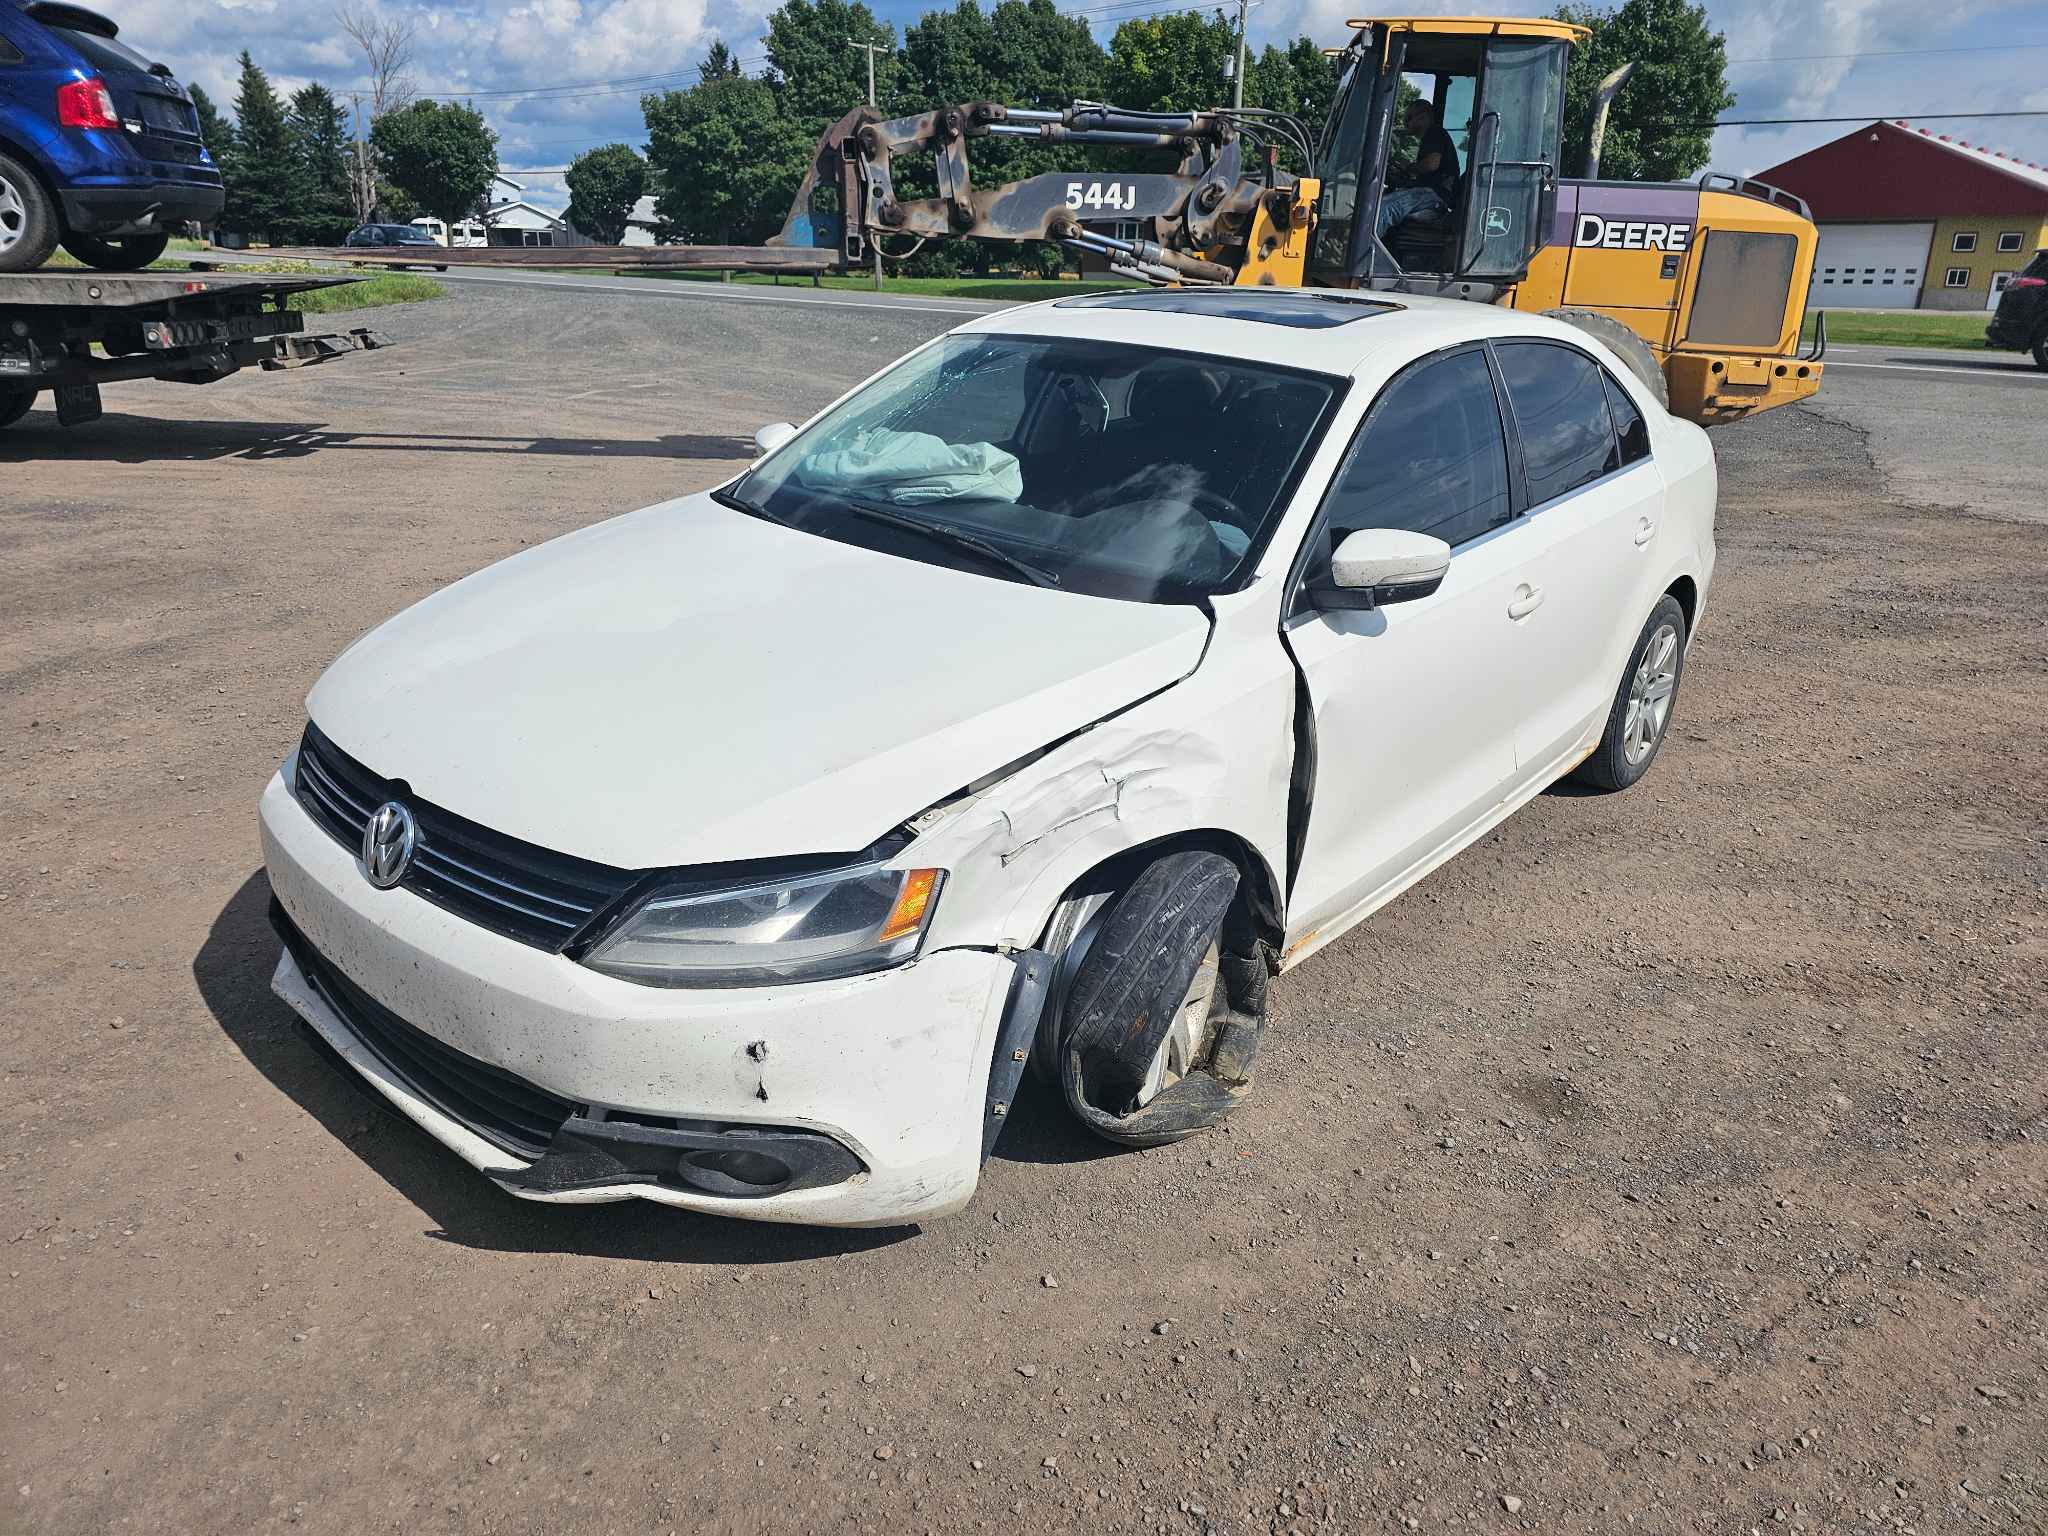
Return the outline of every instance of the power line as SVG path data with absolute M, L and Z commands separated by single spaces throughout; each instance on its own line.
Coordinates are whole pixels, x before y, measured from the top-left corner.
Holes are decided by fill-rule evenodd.
M 1653 125 L 1665 127 L 1713 127 L 1858 123 L 1904 120 L 1959 120 L 2048 117 L 2048 109 L 1948 113 L 1940 112 L 1868 113 L 1844 116 L 1725 119 L 1694 123 L 1664 122 Z
M 1954 54 L 1988 52 L 2003 52 L 2048 48 L 2048 42 L 1902 50 L 1871 50 L 1856 52 L 1818 54 L 1764 56 L 1727 59 L 1725 63 L 1732 65 L 1824 61 L 1848 59 L 1918 56 L 1933 54 Z

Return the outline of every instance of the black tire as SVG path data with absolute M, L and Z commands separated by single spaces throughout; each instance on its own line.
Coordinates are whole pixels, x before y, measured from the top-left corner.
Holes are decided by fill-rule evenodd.
M 2035 338 L 2031 348 L 2031 354 L 2036 365 L 2041 370 L 2048 371 L 2048 326 L 2044 328 Z
M 37 394 L 37 390 L 24 388 L 0 389 L 0 430 L 6 429 L 24 417 L 31 408 Z
M 1632 329 L 1605 313 L 1577 308 L 1562 307 L 1544 311 L 1545 315 L 1580 329 L 1606 345 L 1652 393 L 1658 404 L 1668 410 L 1669 398 L 1666 378 L 1654 352 Z
M 32 172 L 17 159 L 0 152 L 0 272 L 30 271 L 42 265 L 57 245 L 61 226 L 46 190 Z
M 449 269 L 448 265 L 444 264 L 440 264 L 435 266 L 433 270 L 440 273 L 446 273 Z
M 1054 990 L 1034 1048 L 1034 1061 L 1059 1084 L 1071 1112 L 1103 1139 L 1131 1147 L 1159 1147 L 1220 1123 L 1247 1090 L 1264 1012 L 1263 963 L 1248 967 L 1224 952 L 1226 923 L 1240 881 L 1236 865 L 1218 853 L 1189 851 L 1164 855 L 1128 873 L 1129 878 L 1070 896 L 1055 917 L 1047 949 L 1060 945 Z
M 1650 769 L 1668 733 L 1686 656 L 1687 624 L 1683 608 L 1668 592 L 1657 603 L 1633 646 L 1598 747 L 1572 774 L 1580 782 L 1609 793 L 1624 790 L 1639 781 Z M 1667 676 L 1662 717 L 1646 723 L 1647 695 Z M 1646 673 L 1646 657 L 1665 651 L 1665 631 L 1669 631 L 1668 666 L 1659 661 Z M 1642 701 L 1646 708 L 1631 712 L 1631 703 Z
M 163 255 L 171 237 L 167 231 L 152 234 L 102 237 L 74 233 L 63 236 L 63 248 L 83 263 L 98 270 L 123 272 L 141 270 Z

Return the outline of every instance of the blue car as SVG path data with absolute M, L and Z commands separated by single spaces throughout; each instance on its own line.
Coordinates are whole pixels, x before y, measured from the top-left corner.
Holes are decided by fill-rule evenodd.
M 181 223 L 211 223 L 223 205 L 223 181 L 203 143 L 191 98 L 166 68 L 120 42 L 116 23 L 80 6 L 48 0 L 0 0 L 0 273 L 33 270 L 60 244 L 86 265 L 106 270 L 135 270 L 158 258 Z

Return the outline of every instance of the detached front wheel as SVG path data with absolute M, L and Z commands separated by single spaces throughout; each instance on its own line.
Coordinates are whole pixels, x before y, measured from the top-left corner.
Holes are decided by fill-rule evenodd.
M 1202 850 L 1162 855 L 1120 879 L 1108 877 L 1070 894 L 1055 914 L 1045 948 L 1058 959 L 1052 1001 L 1034 1044 L 1033 1060 L 1040 1076 L 1058 1084 L 1072 1113 L 1098 1135 L 1125 1146 L 1162 1146 L 1218 1124 L 1247 1092 L 1265 1010 L 1266 964 L 1235 926 L 1249 926 L 1233 916 L 1240 872 L 1228 857 Z

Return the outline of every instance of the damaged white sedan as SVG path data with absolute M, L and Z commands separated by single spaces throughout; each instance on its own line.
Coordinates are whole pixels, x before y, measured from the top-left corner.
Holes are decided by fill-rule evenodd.
M 590 527 L 457 582 L 359 639 L 312 689 L 305 737 L 262 796 L 261 829 L 283 952 L 275 989 L 361 1076 L 457 1155 L 519 1197 L 564 1203 L 640 1198 L 741 1217 L 840 1224 L 903 1223 L 963 1207 L 1032 1061 L 1092 1130 L 1143 1146 L 1215 1124 L 1249 1089 L 1270 979 L 1332 940 L 1566 773 L 1617 790 L 1646 772 L 1662 742 L 1714 563 L 1715 462 L 1704 433 L 1667 415 L 1616 355 L 1561 323 L 1467 303 L 1228 288 L 1077 297 L 984 317 L 919 349 L 798 429 L 763 428 L 761 460 L 732 483 Z

